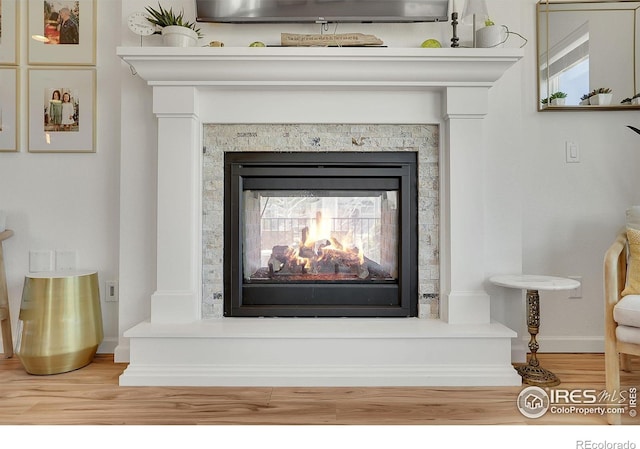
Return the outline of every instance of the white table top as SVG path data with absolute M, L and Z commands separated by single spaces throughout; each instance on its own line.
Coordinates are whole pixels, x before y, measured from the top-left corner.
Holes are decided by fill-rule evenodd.
M 520 275 L 498 275 L 490 277 L 490 282 L 503 287 L 524 289 L 531 290 L 570 290 L 580 287 L 580 282 L 573 279 L 559 277 L 539 275 L 530 275 L 522 274 Z

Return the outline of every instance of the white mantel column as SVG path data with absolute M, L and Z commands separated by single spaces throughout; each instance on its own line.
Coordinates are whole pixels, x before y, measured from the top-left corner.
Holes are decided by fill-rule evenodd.
M 442 184 L 445 206 L 441 212 L 443 221 L 441 243 L 441 277 L 442 287 L 441 318 L 451 324 L 490 323 L 490 298 L 482 286 L 485 280 L 484 247 L 485 238 L 484 225 L 485 200 L 484 195 L 484 140 L 483 120 L 488 111 L 488 87 L 447 87 L 443 96 L 443 105 L 446 128 L 445 132 L 444 173 Z
M 177 87 L 155 86 L 153 90 L 153 110 L 158 119 L 158 158 L 157 251 L 157 288 L 151 299 L 151 323 L 184 323 L 201 319 L 201 259 L 201 160 L 202 156 L 201 127 L 198 115 L 198 93 L 196 87 Z

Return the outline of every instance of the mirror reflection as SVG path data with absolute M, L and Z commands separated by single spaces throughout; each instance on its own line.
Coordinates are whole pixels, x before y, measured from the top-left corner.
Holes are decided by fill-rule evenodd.
M 560 109 L 585 110 L 640 108 L 640 88 L 637 83 L 640 78 L 640 12 L 640 1 L 609 1 L 565 3 L 549 3 L 545 0 L 537 4 L 539 110 L 556 110 Z

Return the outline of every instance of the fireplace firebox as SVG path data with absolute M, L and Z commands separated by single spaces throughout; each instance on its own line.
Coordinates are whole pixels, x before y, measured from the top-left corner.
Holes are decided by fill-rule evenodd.
M 417 193 L 417 154 L 410 152 L 351 153 L 289 153 L 225 153 L 225 191 L 224 312 L 226 316 L 243 317 L 404 317 L 417 315 L 418 278 Z

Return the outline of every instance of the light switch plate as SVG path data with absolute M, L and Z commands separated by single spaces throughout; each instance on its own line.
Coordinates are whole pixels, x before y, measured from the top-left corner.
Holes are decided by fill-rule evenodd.
M 580 163 L 580 157 L 579 148 L 577 143 L 572 141 L 565 141 L 566 159 L 566 163 Z

